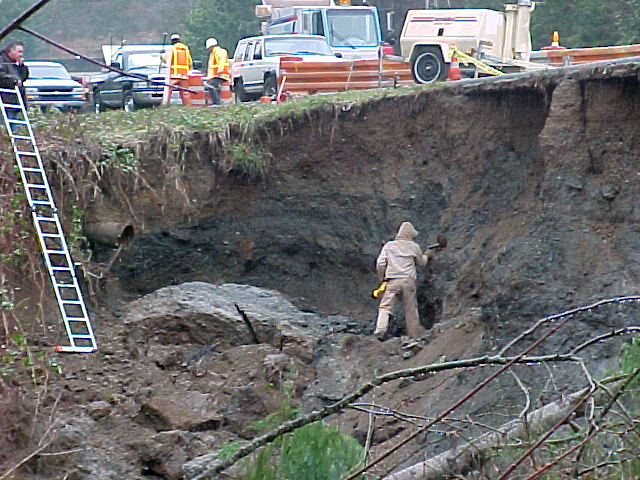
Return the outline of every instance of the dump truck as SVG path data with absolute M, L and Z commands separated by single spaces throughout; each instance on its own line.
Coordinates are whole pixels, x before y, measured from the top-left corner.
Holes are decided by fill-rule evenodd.
M 400 46 L 401 54 L 406 61 L 410 62 L 414 79 L 419 83 L 429 83 L 434 81 L 447 79 L 453 45 L 459 51 L 476 59 L 481 63 L 505 72 L 511 72 L 547 68 L 544 66 L 530 62 L 531 47 L 530 24 L 531 13 L 535 7 L 531 0 L 518 0 L 516 4 L 506 4 L 503 12 L 489 9 L 434 9 L 408 10 L 400 37 Z M 467 74 L 478 73 L 478 67 L 468 62 Z M 462 63 L 461 67 L 464 72 L 464 59 L 459 59 Z
M 320 35 L 326 37 L 333 51 L 346 59 L 377 59 L 383 42 L 378 12 L 375 7 L 353 5 L 347 0 L 262 0 L 262 4 L 256 6 L 256 15 L 264 20 L 262 30 L 264 35 L 287 34 L 298 33 L 303 34 Z M 391 52 L 392 47 L 388 46 Z

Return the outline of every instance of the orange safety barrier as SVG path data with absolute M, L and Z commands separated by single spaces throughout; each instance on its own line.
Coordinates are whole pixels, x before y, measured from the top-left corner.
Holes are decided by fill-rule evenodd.
M 377 60 L 358 60 L 338 62 L 314 62 L 302 61 L 297 58 L 280 57 L 280 77 L 278 83 L 282 84 L 282 77 L 286 74 L 286 84 L 283 89 L 288 93 L 309 94 L 320 92 L 333 92 L 411 85 L 415 84 L 411 72 L 410 63 L 384 58 L 381 63 Z
M 191 104 L 195 106 L 206 106 L 205 96 L 205 92 L 203 80 L 204 75 L 201 73 L 189 73 L 188 84 L 190 92 L 191 90 L 190 96 L 191 100 Z
M 640 44 L 633 44 L 629 45 L 625 45 L 601 47 L 592 47 L 572 49 L 560 49 L 546 50 L 538 52 L 532 52 L 532 59 L 535 58 L 537 63 L 545 63 L 549 65 L 557 67 L 571 65 L 576 65 L 593 62 L 610 60 L 627 57 L 640 56 Z

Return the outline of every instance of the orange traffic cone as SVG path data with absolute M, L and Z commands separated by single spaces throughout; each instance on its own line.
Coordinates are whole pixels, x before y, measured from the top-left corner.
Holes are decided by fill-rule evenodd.
M 455 47 L 455 43 L 452 43 L 451 46 L 453 48 L 453 52 L 450 63 L 448 79 L 450 81 L 454 81 L 461 80 L 461 73 L 456 51 Z
M 540 50 L 566 50 L 566 47 L 564 47 L 560 46 L 559 41 L 559 35 L 558 31 L 554 31 L 552 35 L 552 40 L 551 45 L 540 48 Z

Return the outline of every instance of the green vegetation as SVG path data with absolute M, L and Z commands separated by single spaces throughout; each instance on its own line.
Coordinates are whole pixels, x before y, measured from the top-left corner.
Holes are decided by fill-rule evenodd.
M 640 37 L 639 19 L 640 15 L 640 3 L 636 0 L 612 0 L 604 2 L 600 0 L 574 0 L 570 2 L 563 0 L 544 0 L 536 3 L 536 7 L 532 15 L 531 30 L 534 47 L 536 49 L 550 44 L 552 32 L 556 29 L 560 34 L 561 45 L 572 48 L 586 46 L 601 46 L 634 43 L 639 41 Z M 457 6 L 476 8 L 490 8 L 498 10 L 502 10 L 504 3 L 515 3 L 515 0 L 461 0 L 456 2 Z M 441 0 L 441 4 L 446 3 Z
M 65 44 L 83 45 L 82 54 L 100 55 L 100 44 L 119 43 L 123 38 L 129 43 L 161 43 L 163 32 L 181 31 L 197 59 L 206 60 L 207 54 L 203 46 L 205 39 L 211 36 L 216 37 L 223 46 L 232 53 L 239 38 L 259 34 L 260 21 L 254 15 L 255 0 L 188 0 L 178 4 L 169 0 L 146 2 L 139 0 L 88 1 L 84 0 L 51 0 L 49 4 L 29 20 L 25 25 Z M 612 0 L 605 2 L 598 0 L 544 0 L 538 2 L 532 17 L 531 27 L 535 49 L 549 44 L 552 30 L 559 30 L 562 44 L 568 47 L 613 45 L 640 42 L 640 3 L 636 0 Z M 439 8 L 491 8 L 501 10 L 504 3 L 514 3 L 515 0 L 439 0 Z M 66 55 L 23 33 L 17 32 L 11 36 L 27 42 L 27 57 L 61 57 Z M 0 25 L 7 24 L 34 3 L 35 0 L 0 0 Z M 369 4 L 389 9 L 389 2 L 370 0 Z M 415 2 L 412 8 L 420 8 L 424 3 Z M 403 6 L 401 0 L 396 0 L 397 8 Z
M 360 466 L 364 458 L 364 450 L 355 439 L 341 432 L 336 427 L 325 425 L 322 421 L 317 421 L 306 425 L 290 433 L 284 435 L 241 462 L 242 480 L 298 480 L 303 478 L 307 480 L 333 480 L 344 477 L 347 473 Z M 261 433 L 272 430 L 285 421 L 296 418 L 299 409 L 292 403 L 293 393 L 293 385 L 291 381 L 285 381 L 282 386 L 283 400 L 279 408 L 263 419 L 249 426 L 248 429 Z M 232 453 L 244 443 L 242 442 L 231 442 L 218 451 L 218 457 L 224 458 Z M 358 479 L 364 480 L 364 475 Z
M 118 44 L 124 39 L 130 44 L 140 43 L 145 44 L 162 43 L 163 32 L 181 31 L 186 16 L 197 0 L 186 0 L 178 4 L 171 0 L 155 0 L 151 2 L 140 0 L 110 0 L 106 1 L 86 0 L 50 0 L 50 2 L 28 20 L 26 26 L 56 41 L 79 49 L 81 53 L 93 56 L 101 56 L 100 45 L 111 43 Z M 27 49 L 26 58 L 61 58 L 69 55 L 23 33 L 15 32 L 10 36 L 25 41 Z M 0 0 L 0 25 L 4 26 L 36 2 L 34 0 Z
M 317 107 L 335 105 L 347 111 L 354 104 L 360 103 L 369 99 L 411 94 L 430 88 L 444 88 L 431 85 L 397 89 L 379 89 L 309 96 L 275 105 L 254 103 L 233 105 L 226 108 L 201 108 L 174 106 L 144 109 L 129 113 L 120 110 L 106 112 L 100 115 L 88 114 L 72 118 L 53 115 L 44 118 L 51 118 L 51 125 L 58 135 L 62 130 L 72 127 L 111 150 L 120 161 L 127 159 L 126 163 L 133 161 L 127 152 L 118 147 L 135 141 L 146 141 L 149 135 L 155 134 L 163 130 L 186 133 L 196 131 L 224 131 L 231 125 L 238 126 L 241 132 L 251 133 L 252 129 L 263 125 L 271 121 L 291 115 L 300 114 Z M 43 120 L 38 119 L 39 125 L 43 125 Z
M 249 36 L 260 34 L 260 21 L 255 15 L 255 5 L 260 2 L 253 0 L 236 0 L 232 1 L 216 0 L 200 0 L 187 16 L 184 32 L 186 41 L 190 44 L 194 57 L 206 62 L 208 55 L 204 48 L 204 40 L 209 37 L 214 37 L 218 40 L 219 44 L 228 50 L 231 57 L 239 39 Z

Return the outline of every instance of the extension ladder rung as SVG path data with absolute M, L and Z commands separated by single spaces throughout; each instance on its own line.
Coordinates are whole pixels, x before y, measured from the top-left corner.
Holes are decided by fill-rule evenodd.
M 74 264 L 67 246 L 45 171 L 40 158 L 27 111 L 18 87 L 11 89 L 0 88 L 0 93 L 10 93 L 14 95 L 17 103 L 5 103 L 0 94 L 0 115 L 3 119 L 12 144 L 17 166 L 24 181 L 23 185 L 31 210 L 36 232 L 43 254 L 43 259 L 53 286 L 58 307 L 70 345 L 66 346 L 56 346 L 56 352 L 89 353 L 98 349 L 76 274 Z M 23 119 L 9 117 L 15 110 L 19 110 Z M 42 175 L 41 179 L 26 179 L 29 173 Z M 19 130 L 13 125 L 24 125 L 26 129 Z M 43 211 L 38 210 L 36 206 L 44 206 Z M 74 329 L 79 329 L 83 333 L 74 333 Z M 46 239 L 57 239 L 46 243 Z M 76 340 L 81 344 L 76 346 Z
M 55 347 L 55 352 L 60 353 L 90 353 L 94 352 L 97 348 L 93 347 L 83 347 L 61 346 L 59 345 Z

